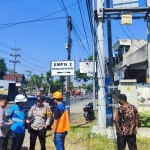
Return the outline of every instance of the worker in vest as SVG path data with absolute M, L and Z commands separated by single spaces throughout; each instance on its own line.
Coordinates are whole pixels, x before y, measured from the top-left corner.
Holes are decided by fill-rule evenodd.
M 44 102 L 42 98 L 43 97 L 39 97 L 38 96 L 36 105 L 32 106 L 28 113 L 28 117 L 27 118 L 26 123 L 31 123 L 30 136 L 30 150 L 35 150 L 35 148 L 37 136 L 39 137 L 41 148 L 41 150 L 46 150 L 46 145 L 45 147 L 46 139 L 46 129 L 47 127 L 50 123 L 50 119 L 51 113 L 47 107 L 42 103 Z
M 15 123 L 11 125 L 8 139 L 8 144 L 9 150 L 20 150 L 22 146 L 24 140 L 25 134 L 25 119 L 24 108 L 24 104 L 27 100 L 25 96 L 21 94 L 20 94 L 16 96 L 15 99 L 16 104 L 11 107 L 6 114 L 6 115 L 9 119 L 10 120 L 14 122 Z M 10 143 L 11 142 L 13 143 Z
M 54 121 L 52 127 L 52 139 L 54 142 L 56 149 L 57 150 L 65 150 L 64 145 L 66 134 L 67 136 L 67 131 L 70 130 L 70 123 L 69 118 L 68 111 L 65 106 L 65 105 L 62 100 L 63 98 L 62 93 L 58 91 L 53 94 L 53 99 L 54 101 L 57 105 L 55 109 L 54 110 L 53 115 Z

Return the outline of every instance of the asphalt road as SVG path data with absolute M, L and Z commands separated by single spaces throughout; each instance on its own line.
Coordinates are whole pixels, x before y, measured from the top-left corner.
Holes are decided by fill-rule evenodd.
M 70 105 L 73 105 L 77 103 L 81 102 L 81 99 L 80 96 L 75 96 L 77 97 L 71 97 L 70 101 Z M 90 100 L 92 99 L 92 95 L 83 95 L 83 100 L 82 101 Z M 13 101 L 11 101 L 7 106 L 5 109 L 5 112 L 7 112 L 10 107 L 14 104 L 16 103 Z M 31 106 L 35 104 L 33 103 L 36 103 L 36 101 L 34 102 L 35 101 L 31 101 Z

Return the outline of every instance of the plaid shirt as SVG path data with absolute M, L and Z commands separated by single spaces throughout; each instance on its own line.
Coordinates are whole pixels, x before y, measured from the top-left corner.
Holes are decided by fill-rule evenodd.
M 118 132 L 119 134 L 126 135 L 131 135 L 136 134 L 136 119 L 138 119 L 138 113 L 137 109 L 134 105 L 128 104 L 127 105 L 123 105 L 119 107 L 118 107 L 115 120 L 116 120 L 116 123 L 117 121 L 119 125 Z

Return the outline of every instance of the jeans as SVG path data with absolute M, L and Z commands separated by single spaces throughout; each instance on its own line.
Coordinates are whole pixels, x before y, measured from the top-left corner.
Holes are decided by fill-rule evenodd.
M 132 135 L 125 135 L 117 134 L 117 142 L 118 150 L 125 150 L 126 145 L 126 141 L 128 144 L 129 150 L 137 150 L 136 139 L 136 134 Z
M 39 137 L 40 144 L 41 146 L 41 150 L 46 150 L 46 145 L 45 147 L 46 139 L 46 129 L 44 128 L 40 130 L 35 130 L 31 128 L 30 133 L 30 150 L 35 150 L 35 148 L 37 136 Z
M 65 138 L 67 134 L 67 132 L 62 132 L 64 133 L 56 133 L 55 136 L 54 142 L 56 149 L 57 150 L 65 150 L 64 146 L 65 140 Z

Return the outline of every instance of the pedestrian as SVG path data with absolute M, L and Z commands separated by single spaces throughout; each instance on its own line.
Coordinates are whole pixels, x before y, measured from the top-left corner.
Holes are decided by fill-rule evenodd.
M 15 124 L 11 125 L 10 130 L 8 136 L 8 144 L 9 150 L 20 150 L 22 146 L 24 140 L 25 134 L 25 117 L 24 108 L 24 104 L 27 100 L 25 96 L 21 94 L 20 94 L 16 96 L 15 99 L 16 104 L 11 107 L 6 114 L 7 117 L 8 115 L 8 119 L 13 121 L 14 123 Z
M 7 145 L 6 136 L 10 127 L 13 123 L 13 121 L 7 121 L 7 118 L 5 117 L 5 113 L 4 109 L 7 105 L 10 100 L 10 98 L 8 96 L 4 95 L 2 96 L 0 96 L 0 150 L 6 150 Z
M 121 106 L 119 107 L 118 107 L 115 120 L 116 121 L 116 125 L 117 141 L 118 150 L 125 150 L 126 145 L 126 141 L 128 144 L 129 150 L 137 150 L 136 139 L 136 134 L 138 131 L 138 112 L 137 108 L 133 105 L 132 105 L 127 102 L 127 98 L 125 94 L 120 94 L 118 98 L 118 101 Z
M 46 145 L 45 147 L 46 139 L 46 129 L 50 122 L 50 119 L 51 113 L 47 107 L 43 104 L 44 102 L 42 98 L 43 97 L 39 97 L 38 96 L 36 105 L 32 106 L 28 113 L 27 121 L 25 122 L 30 123 L 31 123 L 30 136 L 30 150 L 35 150 L 35 148 L 37 136 L 39 137 L 40 144 L 41 146 L 41 150 L 46 150 Z
M 41 98 L 43 101 L 43 103 L 49 110 L 51 112 L 50 104 L 46 102 L 46 97 L 45 96 L 41 96 Z
M 53 115 L 54 121 L 52 127 L 52 139 L 54 142 L 56 149 L 57 150 L 65 150 L 64 144 L 66 135 L 67 135 L 67 131 L 71 130 L 70 129 L 70 126 L 69 115 L 67 107 L 65 107 L 65 105 L 62 100 L 63 98 L 63 96 L 61 92 L 58 91 L 53 94 L 53 99 L 54 101 L 57 105 L 55 109 L 54 110 Z

